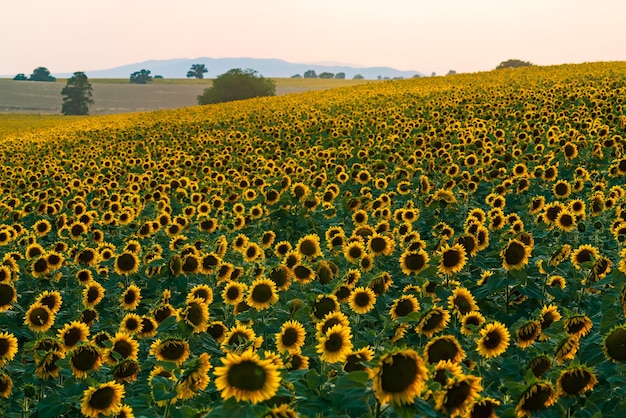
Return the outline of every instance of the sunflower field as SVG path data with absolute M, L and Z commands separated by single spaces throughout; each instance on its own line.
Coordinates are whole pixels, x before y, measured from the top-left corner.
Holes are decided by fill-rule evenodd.
M 626 62 L 525 68 L 397 81 L 166 111 L 99 117 L 0 138 L 0 412 L 5 417 L 433 417 L 622 417 L 626 403 Z

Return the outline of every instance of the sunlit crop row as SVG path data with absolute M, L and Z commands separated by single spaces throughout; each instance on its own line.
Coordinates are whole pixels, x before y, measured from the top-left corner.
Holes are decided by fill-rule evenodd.
M 626 280 L 626 140 L 626 63 L 595 63 L 406 80 L 203 107 L 92 119 L 2 140 L 0 186 L 0 405 L 6 416 L 269 416 L 273 417 L 398 416 L 607 416 L 625 409 Z

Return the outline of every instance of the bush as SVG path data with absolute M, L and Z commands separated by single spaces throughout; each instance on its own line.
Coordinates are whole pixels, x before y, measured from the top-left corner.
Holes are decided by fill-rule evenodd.
M 213 86 L 204 90 L 203 94 L 198 96 L 198 102 L 200 105 L 232 101 L 265 96 L 271 96 L 275 95 L 275 83 L 273 80 L 264 78 L 255 71 L 250 69 L 244 70 L 235 68 L 217 77 L 213 82 Z

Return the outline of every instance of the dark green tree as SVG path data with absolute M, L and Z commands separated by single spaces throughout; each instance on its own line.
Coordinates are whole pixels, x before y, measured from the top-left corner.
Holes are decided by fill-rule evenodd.
M 321 72 L 318 77 L 322 79 L 330 79 L 334 78 L 334 74 L 329 72 Z
M 304 72 L 304 78 L 317 78 L 317 75 L 315 71 L 313 70 L 308 70 Z
M 355 80 L 361 80 L 365 78 L 361 75 L 361 74 L 357 74 L 352 78 Z
M 23 81 L 28 80 L 24 73 L 18 73 L 13 79 L 13 80 L 18 81 Z
M 52 82 L 57 81 L 55 77 L 51 76 L 50 71 L 45 67 L 37 67 L 30 76 L 29 80 L 34 81 L 41 81 Z
M 205 65 L 206 64 L 193 64 L 190 69 L 187 73 L 187 78 L 192 78 L 203 79 L 204 77 L 204 73 L 208 73 L 208 70 Z
M 217 77 L 213 82 L 213 86 L 204 90 L 203 94 L 197 97 L 199 105 L 247 99 L 255 97 L 270 96 L 275 95 L 275 83 L 273 80 L 264 78 L 255 71 L 250 69 L 244 70 L 239 68 L 235 68 Z
M 340 72 L 335 74 L 335 79 L 345 79 L 346 77 L 345 73 L 344 72 Z
M 518 68 L 528 66 L 532 66 L 533 64 L 527 61 L 523 61 L 518 59 L 510 59 L 500 63 L 496 68 L 497 69 L 514 68 Z
M 81 72 L 74 72 L 72 77 L 67 80 L 66 86 L 62 89 L 61 93 L 64 97 L 61 112 L 65 115 L 88 115 L 88 106 L 94 103 L 92 97 L 92 87 L 85 73 Z
M 133 84 L 146 84 L 151 81 L 152 81 L 152 76 L 150 75 L 150 71 L 145 69 L 142 69 L 142 70 L 132 73 L 130 77 L 130 83 Z

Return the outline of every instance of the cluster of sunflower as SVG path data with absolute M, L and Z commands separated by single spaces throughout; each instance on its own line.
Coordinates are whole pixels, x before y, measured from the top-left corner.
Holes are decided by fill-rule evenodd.
M 0 194 L 0 408 L 9 416 L 208 416 L 462 416 L 475 417 L 592 414 L 623 409 L 626 296 L 626 174 L 624 94 L 626 90 L 624 63 L 596 63 L 403 81 L 153 113 L 96 118 L 15 138 L 2 138 Z

